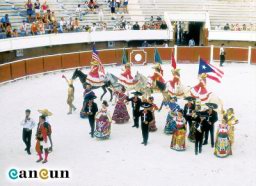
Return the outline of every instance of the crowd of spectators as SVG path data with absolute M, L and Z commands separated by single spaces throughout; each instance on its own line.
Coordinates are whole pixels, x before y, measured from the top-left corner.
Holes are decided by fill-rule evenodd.
M 226 23 L 226 24 L 223 28 L 219 25 L 218 24 L 215 28 L 215 30 L 219 30 L 234 31 L 256 31 L 256 24 L 238 24 L 240 23 L 232 24 Z

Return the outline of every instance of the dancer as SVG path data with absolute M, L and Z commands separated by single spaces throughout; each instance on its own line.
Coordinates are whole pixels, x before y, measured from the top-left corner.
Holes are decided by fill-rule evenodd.
M 148 83 L 152 86 L 151 87 L 155 89 L 156 87 L 157 89 L 157 81 L 161 83 L 161 84 L 165 84 L 165 81 L 163 77 L 163 71 L 160 64 L 157 65 L 152 68 L 155 69 L 155 70 L 153 75 L 149 77 L 151 81 Z
M 209 90 L 206 89 L 206 82 L 207 74 L 203 73 L 202 73 L 199 78 L 199 83 L 190 90 L 191 96 L 195 98 L 199 98 L 201 101 L 205 101 L 210 97 L 208 96 L 212 93 L 207 91 Z
M 187 100 L 187 102 L 184 107 L 184 112 L 183 114 L 185 118 L 187 123 L 188 123 L 190 128 L 192 128 L 192 112 L 195 108 L 195 103 L 194 105 L 195 98 L 191 97 L 187 97 L 183 100 Z
M 150 112 L 150 107 L 151 109 L 152 105 L 148 103 L 144 103 L 140 106 L 144 108 L 141 112 L 140 110 L 141 124 L 141 125 L 143 141 L 141 144 L 144 144 L 146 146 L 148 142 L 149 132 L 149 123 L 153 120 L 153 116 L 151 110 Z
M 128 62 L 126 65 L 125 63 L 125 68 L 123 74 L 122 72 L 119 78 L 119 80 L 121 83 L 122 84 L 125 86 L 130 86 L 135 84 L 134 79 L 131 74 L 131 66 Z
M 90 134 L 92 138 L 94 137 L 95 121 L 95 116 L 98 111 L 98 109 L 97 105 L 94 101 L 97 97 L 92 95 L 88 97 L 89 101 L 86 103 L 84 111 L 85 113 L 83 114 L 87 115 L 89 122 L 91 130 L 89 134 Z
M 87 79 L 89 83 L 93 85 L 100 86 L 104 85 L 104 75 L 100 69 L 100 65 L 101 65 L 98 61 L 94 61 L 92 62 L 91 63 L 91 68 L 89 73 L 88 74 Z
M 232 108 L 228 108 L 230 109 L 226 109 L 228 110 L 224 113 L 223 118 L 229 127 L 229 137 L 231 144 L 232 146 L 234 142 L 234 126 L 239 122 L 237 118 L 236 118 L 234 114 L 234 109 Z
M 110 137 L 111 129 L 111 123 L 112 121 L 110 115 L 108 111 L 108 105 L 107 101 L 103 101 L 102 106 L 102 107 L 99 112 L 98 111 L 95 117 L 96 119 L 96 129 L 94 133 L 94 136 L 101 139 L 106 139 Z
M 130 93 L 134 95 L 134 97 L 126 99 L 128 100 L 126 101 L 131 101 L 132 103 L 132 107 L 133 115 L 134 125 L 131 127 L 135 127 L 138 128 L 139 126 L 139 121 L 140 113 L 139 115 L 140 108 L 142 103 L 141 98 L 138 97 L 144 95 L 140 92 L 136 91 L 137 92 Z
M 171 96 L 170 101 L 168 105 L 169 105 L 170 111 L 169 111 L 167 116 L 166 123 L 164 130 L 165 134 L 173 134 L 173 133 L 176 129 L 176 123 L 174 119 L 177 115 L 177 111 L 180 110 L 180 106 L 175 102 L 177 102 L 177 98 L 176 97 L 172 97 Z
M 169 81 L 170 87 L 169 85 L 169 90 L 168 90 L 171 95 L 173 96 L 173 95 L 177 96 L 181 96 L 185 93 L 179 91 L 179 87 L 181 86 L 180 77 L 180 69 L 173 69 L 172 71 L 173 79 Z
M 183 116 L 183 110 L 181 109 L 177 112 L 177 116 L 175 118 L 176 125 L 176 129 L 173 134 L 172 137 L 170 148 L 177 151 L 184 151 L 186 148 L 185 142 L 186 140 L 186 121 L 184 117 Z
M 68 80 L 63 74 L 62 79 L 63 77 L 66 81 L 68 85 L 68 94 L 67 103 L 69 106 L 69 112 L 66 114 L 72 114 L 72 110 L 75 111 L 76 109 L 77 108 L 73 105 L 74 97 L 74 92 L 75 90 L 73 85 L 73 81 L 72 79 Z
M 159 109 L 155 103 L 154 105 L 154 97 L 151 96 L 150 98 L 149 96 L 148 103 L 151 104 L 150 110 L 152 113 L 153 118 L 151 122 L 149 124 L 149 132 L 153 132 L 157 131 L 155 116 L 155 111 L 159 110 Z
M 84 91 L 83 96 L 84 97 L 83 106 L 80 112 L 80 117 L 82 118 L 86 118 L 86 115 L 84 113 L 84 109 L 86 105 L 89 100 L 89 97 L 94 96 L 95 96 L 95 94 L 93 90 L 92 91 L 92 87 L 91 84 L 87 84 Z
M 226 121 L 227 120 L 223 119 L 221 124 L 220 124 L 218 129 L 217 131 L 215 147 L 214 154 L 215 155 L 218 157 L 223 158 L 233 154 L 232 153 L 231 142 L 229 136 L 229 126 Z
M 121 90 L 122 91 L 114 91 L 114 93 L 116 96 L 117 100 L 116 104 L 112 118 L 112 120 L 114 120 L 116 124 L 122 124 L 128 122 L 130 118 L 129 113 L 128 113 L 126 105 L 127 99 L 128 98 L 126 94 L 125 93 L 126 90 L 123 86 Z
M 36 152 L 38 153 L 39 159 L 35 162 L 41 162 L 43 160 L 42 156 L 43 150 L 45 154 L 44 161 L 41 163 L 46 163 L 48 161 L 49 147 L 50 146 L 49 141 L 49 137 L 51 134 L 52 133 L 51 126 L 50 124 L 46 122 L 46 116 L 42 115 L 39 117 L 39 121 L 37 129 L 36 138 Z
M 31 145 L 31 142 L 32 130 L 35 126 L 35 124 L 34 120 L 30 117 L 31 112 L 32 111 L 28 109 L 26 110 L 25 111 L 25 118 L 26 119 L 22 120 L 21 124 L 23 128 L 22 135 L 23 142 L 24 142 L 26 146 L 25 151 L 27 151 L 27 154 L 30 155 L 31 155 L 30 149 Z
M 218 107 L 218 105 L 213 103 L 206 103 L 206 107 L 207 106 L 210 108 L 205 111 L 208 117 L 207 116 L 208 126 L 204 129 L 206 129 L 205 132 L 205 139 L 203 145 L 207 145 L 208 143 L 208 137 L 210 131 L 211 141 L 211 146 L 213 149 L 214 145 L 214 125 L 216 121 L 217 123 L 218 119 L 218 115 L 216 111 L 213 109 L 217 109 Z
M 51 112 L 47 109 L 40 109 L 37 111 L 41 114 L 43 115 L 41 116 L 45 116 L 45 123 L 46 121 L 49 125 L 50 124 L 49 120 L 49 116 L 52 116 L 53 115 L 52 112 Z M 49 137 L 50 142 L 50 146 L 48 150 L 48 152 L 52 152 L 53 150 L 53 143 L 51 133 L 50 133 L 48 137 Z

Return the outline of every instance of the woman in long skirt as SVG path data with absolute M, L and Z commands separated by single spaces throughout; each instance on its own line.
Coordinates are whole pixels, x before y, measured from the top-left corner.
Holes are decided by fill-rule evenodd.
M 229 136 L 229 126 L 227 125 L 225 120 L 223 120 L 222 125 L 221 123 L 217 131 L 217 135 L 215 146 L 214 155 L 221 158 L 228 157 L 226 156 L 232 155 L 231 144 L 231 142 Z
M 238 124 L 238 119 L 235 117 L 233 108 L 229 108 L 225 114 L 224 112 L 223 118 L 229 127 L 229 136 L 231 144 L 231 146 L 234 142 L 234 129 L 235 131 L 234 125 Z
M 129 114 L 127 110 L 126 104 L 127 100 L 127 95 L 125 93 L 125 88 L 123 87 L 121 91 L 115 91 L 115 96 L 116 94 L 117 101 L 112 118 L 116 123 L 117 124 L 122 124 L 128 122 L 130 118 Z
M 95 138 L 106 139 L 110 137 L 111 129 L 111 118 L 108 112 L 108 103 L 105 101 L 103 101 L 101 110 L 97 113 L 95 117 L 96 121 L 96 129 L 94 133 Z
M 149 124 L 149 130 L 150 132 L 154 132 L 157 131 L 155 116 L 155 111 L 158 110 L 159 110 L 159 109 L 155 103 L 154 105 L 154 97 L 150 96 L 152 97 L 149 97 L 148 103 L 152 105 L 150 109 L 152 113 L 153 117 L 153 119 Z
M 184 117 L 183 116 L 183 110 L 180 109 L 177 113 L 177 117 L 175 117 L 176 126 L 176 130 L 174 132 L 172 136 L 172 140 L 171 143 L 170 148 L 177 151 L 184 151 L 186 148 L 185 142 L 186 138 L 186 121 Z
M 170 110 L 167 116 L 166 123 L 164 130 L 164 133 L 167 134 L 173 134 L 173 133 L 176 129 L 176 123 L 174 119 L 176 115 L 175 112 L 171 111 Z

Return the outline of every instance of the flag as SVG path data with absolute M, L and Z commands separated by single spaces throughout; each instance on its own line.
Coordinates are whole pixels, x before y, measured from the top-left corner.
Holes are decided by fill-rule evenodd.
M 127 59 L 125 47 L 123 50 L 122 59 L 122 64 L 126 64 L 128 61 Z
M 95 45 L 93 45 L 92 54 L 92 61 L 95 61 L 99 62 L 99 71 L 103 74 L 105 74 L 105 70 L 103 65 L 102 64 L 98 54 L 98 50 L 97 52 Z
M 174 70 L 175 69 L 176 69 L 177 64 L 176 63 L 175 57 L 174 56 L 174 52 L 172 50 L 171 60 L 171 64 Z
M 224 74 L 223 71 L 222 71 L 216 67 L 210 64 L 206 61 L 201 58 L 200 57 L 199 66 L 199 70 L 198 74 L 206 73 L 207 74 L 207 78 L 208 78 L 217 82 L 219 83 L 222 81 L 220 81 Z
M 154 55 L 154 59 L 156 63 L 158 63 L 162 64 L 161 56 L 160 55 L 157 48 L 155 48 Z

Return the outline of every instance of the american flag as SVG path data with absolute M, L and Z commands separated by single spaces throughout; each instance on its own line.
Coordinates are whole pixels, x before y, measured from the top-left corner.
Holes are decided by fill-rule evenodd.
M 103 74 L 105 75 L 105 70 L 103 65 L 102 64 L 98 54 L 98 51 L 97 51 L 95 46 L 93 46 L 92 53 L 92 61 L 96 61 L 99 62 L 99 71 Z

